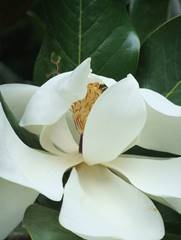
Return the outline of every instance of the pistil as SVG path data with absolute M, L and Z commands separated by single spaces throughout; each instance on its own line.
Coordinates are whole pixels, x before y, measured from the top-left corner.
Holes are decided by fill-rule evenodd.
M 72 109 L 74 122 L 77 129 L 80 134 L 81 135 L 82 135 L 84 130 L 88 115 L 92 108 L 92 107 L 98 98 L 106 88 L 106 86 L 102 84 L 96 82 L 94 83 L 89 83 L 87 87 L 87 93 L 85 98 L 76 102 L 72 104 L 71 109 Z

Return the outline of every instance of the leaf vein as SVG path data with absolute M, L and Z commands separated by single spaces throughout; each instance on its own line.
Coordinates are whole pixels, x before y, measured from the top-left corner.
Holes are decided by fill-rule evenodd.
M 95 19 L 93 24 L 83 33 L 82 37 L 83 37 L 96 25 L 100 18 L 101 19 L 102 18 L 104 14 L 109 8 L 109 5 L 107 8 L 106 7 L 102 13 L 103 14 L 99 16 Z
M 78 40 L 78 64 L 80 64 L 81 60 L 81 54 L 82 40 L 82 35 L 81 37 L 82 33 L 82 0 L 80 0 L 80 3 L 79 8 L 80 8 L 79 13 L 79 25 Z
M 58 17 L 59 21 L 61 21 L 65 26 L 65 27 L 71 31 L 73 35 L 76 35 L 76 31 L 75 33 L 74 30 L 70 27 L 68 23 L 65 22 L 67 21 L 62 20 L 64 19 L 60 17 L 59 19 Z M 52 27 L 53 27 L 53 26 L 52 25 Z
M 91 6 L 92 2 L 91 0 L 88 5 L 85 7 L 84 6 L 83 12 L 84 12 Z
M 99 45 L 95 47 L 93 51 L 91 52 L 90 56 L 94 55 L 97 49 L 99 49 L 103 44 L 104 46 L 104 44 L 114 31 L 116 28 L 114 29 L 110 32 L 108 33 L 104 40 L 105 41 L 102 41 Z
M 58 41 L 56 39 L 57 44 L 60 49 L 69 60 L 72 64 L 76 66 L 76 64 L 71 58 L 63 49 Z
M 117 49 L 116 50 L 109 59 L 108 62 L 106 59 L 105 65 L 104 63 L 98 71 L 99 72 L 101 72 L 103 68 L 104 68 L 106 64 L 110 62 L 112 58 L 116 55 L 123 46 L 125 44 L 126 40 L 125 38 L 125 41 L 121 44 L 119 48 Z
M 70 5 L 69 7 L 65 0 L 62 0 L 62 2 L 67 9 L 73 14 L 71 15 L 75 15 L 73 16 L 77 18 L 77 16 L 75 12 L 70 8 Z
M 171 89 L 165 96 L 166 98 L 170 97 L 181 84 L 181 80 L 175 84 Z

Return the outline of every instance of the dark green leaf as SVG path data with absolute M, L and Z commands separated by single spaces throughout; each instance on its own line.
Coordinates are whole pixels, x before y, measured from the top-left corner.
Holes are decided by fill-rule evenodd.
M 181 234 L 181 215 L 175 211 L 170 208 L 156 202 L 155 203 L 155 204 L 161 214 L 163 218 L 166 230 L 167 233 L 180 234 Z
M 141 86 L 155 90 L 167 97 L 174 102 L 181 105 L 181 42 L 181 31 L 179 31 L 181 24 L 181 17 L 176 17 L 165 24 L 154 32 L 145 42 L 141 50 L 141 54 L 140 61 L 138 66 L 137 79 L 140 82 Z
M 124 153 L 125 154 L 137 155 L 144 156 L 162 157 L 167 157 L 165 158 L 172 157 L 178 157 L 178 155 L 176 155 L 169 153 L 163 152 L 152 150 L 146 149 L 136 145 L 136 146 L 133 147 Z
M 92 1 L 86 0 L 66 0 L 56 0 L 50 1 L 46 0 L 42 2 L 47 28 L 47 33 L 44 40 L 35 66 L 34 77 L 35 82 L 40 85 L 46 81 L 46 80 L 60 72 L 63 72 L 71 70 L 81 63 L 85 58 L 92 56 L 92 68 L 95 73 L 100 74 L 117 79 L 120 79 L 130 72 L 134 73 L 136 69 L 137 65 L 140 44 L 138 38 L 133 29 L 128 17 L 126 9 L 125 1 L 121 0 L 106 0 L 102 1 L 96 0 Z
M 8 236 L 6 240 L 31 240 L 31 237 L 30 239 L 29 235 L 25 229 L 24 229 L 21 225 L 19 226 Z
M 18 77 L 12 78 L 14 77 L 9 75 L 5 68 L 2 73 L 0 68 L 0 77 L 3 76 L 3 81 L 7 80 L 7 83 L 11 82 L 15 82 L 15 81 L 19 83 L 24 82 L 24 83 L 28 81 L 29 83 L 32 81 L 33 69 L 34 63 L 40 47 L 41 45 L 43 34 L 41 35 L 42 32 L 37 24 L 29 17 L 25 16 L 12 27 L 6 28 L 0 32 L 0 60 L 6 68 L 9 68 L 11 72 L 18 75 Z M 6 73 L 8 76 L 5 76 Z
M 160 25 L 167 20 L 168 10 L 169 4 L 169 0 L 159 0 L 159 4 L 157 0 L 134 0 L 133 2 L 132 0 L 131 13 L 132 21 L 141 40 L 142 41 L 144 41 L 145 37 L 158 27 Z
M 33 148 L 39 149 L 43 149 L 42 148 L 39 142 L 39 138 L 36 135 L 29 132 L 25 129 L 19 126 L 18 122 L 15 117 L 11 111 L 3 98 L 1 92 L 0 94 L 0 101 L 2 105 L 4 111 L 8 120 L 18 137 L 27 145 Z
M 59 212 L 52 209 L 41 206 L 37 204 L 33 204 L 35 205 L 30 206 L 26 212 L 25 215 L 23 222 L 23 226 L 26 228 L 30 235 L 32 239 L 33 240 L 81 240 L 81 238 L 72 233 L 61 226 L 58 221 L 59 216 Z
M 20 77 L 19 79 L 19 75 L 18 77 L 16 73 L 15 73 L 9 68 L 4 64 L 1 61 L 0 64 L 0 84 L 9 83 L 16 82 L 20 82 L 22 81 Z
M 181 240 L 181 235 L 170 234 L 166 234 L 166 235 L 163 240 Z
M 44 196 L 45 195 L 40 194 L 37 199 L 36 202 L 37 203 L 40 205 L 44 206 L 45 207 L 51 208 L 55 210 L 60 211 L 61 206 L 62 202 L 63 201 L 59 201 L 59 202 L 51 200 Z

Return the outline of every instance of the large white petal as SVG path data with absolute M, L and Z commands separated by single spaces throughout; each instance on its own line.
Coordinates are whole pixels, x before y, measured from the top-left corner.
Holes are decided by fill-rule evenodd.
M 145 104 L 143 99 L 139 91 L 139 87 L 137 82 L 132 75 L 128 75 L 128 77 L 113 85 L 106 90 L 98 99 L 92 109 L 88 117 L 84 132 L 83 139 L 83 153 L 85 160 L 89 165 L 93 164 L 110 161 L 116 158 L 119 154 L 125 150 L 128 146 L 137 136 L 142 129 L 144 125 L 146 116 Z
M 86 95 L 87 89 L 88 76 L 90 72 L 90 59 L 88 58 L 77 67 L 73 72 L 69 72 L 58 75 L 52 78 L 39 88 L 37 92 L 33 96 L 30 101 L 20 122 L 21 126 L 34 125 L 49 125 L 55 123 L 70 107 L 72 103 L 82 98 Z
M 9 123 L 0 105 L 0 133 L 1 131 L 0 140 L 0 176 L 8 180 L 34 189 L 54 200 L 60 200 L 62 196 L 63 189 L 62 182 L 62 178 L 65 171 L 71 167 L 75 165 L 81 161 L 79 155 L 69 155 L 63 154 L 60 156 L 54 156 L 47 153 L 32 149 L 27 146 L 22 142 L 20 140 L 14 132 Z
M 23 218 L 24 213 L 27 207 L 32 204 L 35 200 L 37 198 L 38 194 L 37 192 L 32 190 L 0 178 L 0 240 L 1 240 L 5 239 L 12 230 L 20 223 Z
M 85 239 L 90 239 L 94 240 L 101 239 L 123 239 L 146 240 L 157 240 L 162 238 L 164 234 L 164 228 L 162 219 L 159 213 L 149 198 L 140 191 L 124 181 L 104 167 L 102 166 L 88 166 L 83 164 L 72 170 L 70 177 L 65 187 L 63 203 L 60 215 L 60 223 L 65 227 Z
M 50 152 L 55 154 L 59 154 L 60 151 L 72 153 L 75 152 L 77 153 L 79 148 L 77 143 L 75 141 L 70 130 L 65 116 L 63 116 L 58 122 L 50 126 L 45 127 L 42 132 L 40 136 L 40 142 L 43 148 Z
M 138 145 L 145 148 L 161 151 L 170 152 L 176 154 L 181 154 L 181 107 L 174 104 L 167 99 L 161 95 L 151 90 L 145 89 L 140 90 L 147 104 L 148 114 L 146 123 L 144 128 L 138 140 Z
M 5 85 L 0 85 L 0 91 L 4 99 L 8 105 L 10 109 L 18 120 L 21 118 L 28 102 L 32 96 L 38 89 L 38 87 L 32 85 L 22 84 L 3 84 Z
M 132 156 L 128 155 L 127 156 L 123 156 L 107 164 L 110 168 L 115 170 L 127 177 L 132 184 L 138 188 L 146 193 L 151 195 L 159 200 L 159 198 L 165 199 L 169 203 L 174 205 L 174 201 L 181 199 L 181 186 L 180 188 L 181 180 L 181 158 L 163 159 L 147 157 Z M 179 205 L 174 208 L 179 210 Z

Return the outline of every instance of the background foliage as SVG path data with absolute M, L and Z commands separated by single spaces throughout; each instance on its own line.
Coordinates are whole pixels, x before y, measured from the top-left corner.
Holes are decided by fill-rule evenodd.
M 131 72 L 135 75 L 141 86 L 156 90 L 177 104 L 181 104 L 181 0 L 101 0 L 27 0 L 2 0 L 0 11 L 0 83 L 20 82 L 41 85 L 51 77 L 59 73 L 71 70 L 87 57 L 92 56 L 92 68 L 95 73 L 111 77 L 119 80 Z M 61 203 L 55 203 L 40 195 L 35 204 L 28 209 L 21 225 L 9 236 L 7 240 L 21 239 L 32 240 L 55 240 L 62 239 L 71 240 L 80 238 L 62 228 L 57 221 Z M 167 233 L 164 240 L 181 240 L 181 216 L 172 210 L 157 203 L 156 204 L 164 219 Z M 33 136 L 29 136 L 20 128 L 4 102 L 3 106 L 11 124 L 24 142 L 29 145 L 35 141 L 35 147 L 39 148 L 37 141 Z M 156 154 L 146 152 L 140 149 L 135 149 L 141 154 Z

